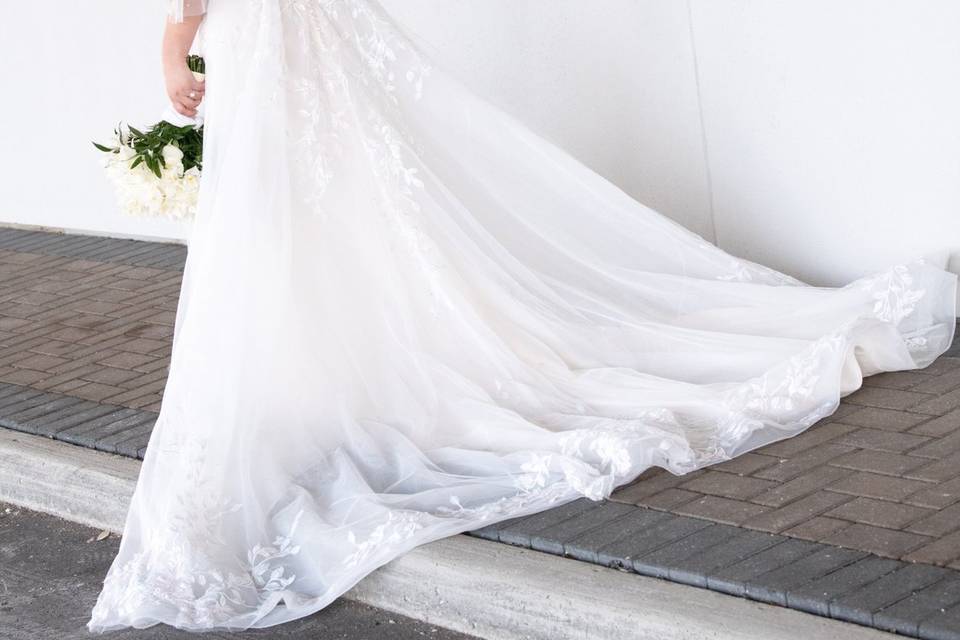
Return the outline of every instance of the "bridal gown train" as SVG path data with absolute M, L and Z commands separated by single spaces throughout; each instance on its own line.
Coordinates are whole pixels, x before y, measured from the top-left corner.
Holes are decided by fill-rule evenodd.
M 681 475 L 801 432 L 836 409 L 841 396 L 859 387 L 865 374 L 925 367 L 949 346 L 954 332 L 956 277 L 922 261 L 901 265 L 841 288 L 814 288 L 773 270 L 733 257 L 639 203 L 432 66 L 374 0 L 211 0 L 201 31 L 208 66 L 205 159 L 200 208 L 190 237 L 166 390 L 127 519 L 122 541 L 88 625 L 94 631 L 166 623 L 190 630 L 265 627 L 308 615 L 327 605 L 376 568 L 420 544 L 584 497 L 600 500 L 653 465 Z

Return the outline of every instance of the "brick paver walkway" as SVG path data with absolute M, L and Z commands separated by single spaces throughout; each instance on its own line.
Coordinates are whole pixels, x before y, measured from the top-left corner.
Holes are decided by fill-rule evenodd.
M 169 363 L 174 320 L 186 250 L 184 246 L 5 229 L 0 229 L 0 381 L 131 408 L 158 411 Z
M 960 347 L 956 346 L 926 370 L 873 376 L 829 418 L 798 436 L 756 450 L 728 462 L 681 477 L 653 469 L 600 505 L 586 500 L 476 532 L 480 536 L 609 565 L 926 638 L 960 638 L 960 522 Z M 142 457 L 161 399 L 168 367 L 174 319 L 186 250 L 184 246 L 0 228 L 0 425 L 125 455 Z
M 960 358 L 947 356 L 923 371 L 883 374 L 865 379 L 864 388 L 845 399 L 838 413 L 796 437 L 775 443 L 727 462 L 680 477 L 658 470 L 650 470 L 637 482 L 614 493 L 614 500 L 774 533 L 868 551 L 886 557 L 960 568 Z

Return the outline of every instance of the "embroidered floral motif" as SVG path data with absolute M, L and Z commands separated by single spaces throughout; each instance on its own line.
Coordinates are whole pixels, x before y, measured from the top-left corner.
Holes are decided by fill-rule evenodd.
M 799 411 L 806 411 L 823 374 L 829 371 L 823 364 L 843 351 L 848 343 L 841 334 L 835 334 L 816 341 L 800 353 L 791 358 L 782 366 L 737 386 L 735 390 L 728 395 L 726 404 L 733 412 L 759 416 L 776 415 L 786 418 Z
M 396 545 L 409 539 L 418 531 L 424 527 L 424 522 L 430 515 L 424 512 L 395 510 L 386 511 L 386 519 L 362 539 L 358 539 L 354 531 L 348 532 L 348 540 L 355 550 L 344 557 L 343 564 L 348 567 L 358 566 L 377 552 Z
M 723 281 L 748 283 L 752 282 L 788 286 L 804 286 L 802 282 L 793 277 L 766 266 L 733 256 L 720 253 L 718 247 L 699 237 L 695 237 L 697 246 L 706 252 L 720 254 L 726 267 L 715 279 Z M 684 232 L 689 233 L 685 228 Z
M 403 120 L 398 92 L 405 82 L 415 101 L 421 97 L 432 67 L 396 32 L 389 20 L 369 3 L 362 0 L 285 0 L 283 7 L 289 31 L 294 31 L 299 50 L 289 58 L 316 62 L 301 68 L 288 68 L 286 79 L 290 100 L 297 105 L 294 130 L 299 133 L 293 143 L 296 155 L 292 162 L 300 188 L 297 192 L 307 194 L 306 203 L 322 218 L 329 215 L 324 201 L 343 155 L 342 138 L 349 135 L 362 142 L 375 177 L 384 221 L 391 232 L 387 235 L 399 257 L 417 266 L 427 280 L 432 314 L 437 317 L 445 303 L 440 274 L 446 261 L 423 227 L 418 193 L 426 189 L 417 157 L 418 146 L 413 136 L 400 125 Z M 372 99 L 379 108 L 368 106 Z
M 116 616 L 133 619 L 145 605 L 171 605 L 177 609 L 183 624 L 191 628 L 206 628 L 221 625 L 258 611 L 267 593 L 285 590 L 297 579 L 280 560 L 299 553 L 300 548 L 292 543 L 302 512 L 298 512 L 286 533 L 275 537 L 271 544 L 255 544 L 244 559 L 232 556 L 225 532 L 230 527 L 231 515 L 242 511 L 242 505 L 226 498 L 216 496 L 218 472 L 209 452 L 207 439 L 181 434 L 171 438 L 158 453 L 159 463 L 184 472 L 182 476 L 172 476 L 169 492 L 176 499 L 164 528 L 147 530 L 138 551 L 129 561 L 110 569 L 90 624 Z
M 905 265 L 899 265 L 876 277 L 862 281 L 859 286 L 870 292 L 874 301 L 873 312 L 878 319 L 896 325 L 913 313 L 917 305 L 925 295 L 927 291 L 915 287 L 909 268 Z
M 293 537 L 296 532 L 297 526 L 303 514 L 302 509 L 297 514 L 287 534 L 282 536 L 277 536 L 271 545 L 256 544 L 248 554 L 248 562 L 250 569 L 250 573 L 257 588 L 265 592 L 282 591 L 291 585 L 297 577 L 292 574 L 286 576 L 286 567 L 281 564 L 276 566 L 276 561 L 290 556 L 298 555 L 301 546 L 293 544 Z

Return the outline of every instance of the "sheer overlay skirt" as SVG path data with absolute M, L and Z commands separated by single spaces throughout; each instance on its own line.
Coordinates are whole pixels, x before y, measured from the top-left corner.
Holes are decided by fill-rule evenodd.
M 900 265 L 842 288 L 818 288 L 725 253 L 630 197 L 433 67 L 373 1 L 366 0 L 238 0 L 210 3 L 203 31 L 208 70 L 205 169 L 200 211 L 191 235 L 165 396 L 133 499 L 121 546 L 88 626 L 93 631 L 166 623 L 188 629 L 264 627 L 304 616 L 324 607 L 377 567 L 419 544 L 584 497 L 600 500 L 653 465 L 680 475 L 796 434 L 835 410 L 841 396 L 858 388 L 864 375 L 926 366 L 950 345 L 954 329 L 956 277 L 924 262 Z

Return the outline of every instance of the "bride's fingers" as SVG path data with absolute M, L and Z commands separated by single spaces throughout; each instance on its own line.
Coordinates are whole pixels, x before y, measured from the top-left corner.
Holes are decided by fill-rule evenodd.
M 205 86 L 201 83 L 194 82 L 186 86 L 183 90 L 183 94 L 197 97 L 202 98 L 205 92 Z
M 189 116 L 191 117 L 196 115 L 197 112 L 195 108 L 192 107 L 181 101 L 180 101 L 173 104 L 175 110 L 182 115 Z
M 190 95 L 191 91 L 189 94 L 178 96 L 177 101 L 182 104 L 188 108 L 192 109 L 196 109 L 202 101 L 203 97 L 201 94 L 196 94 Z

